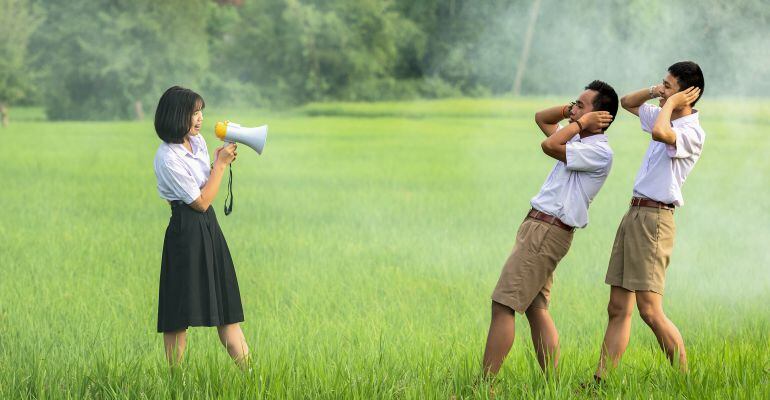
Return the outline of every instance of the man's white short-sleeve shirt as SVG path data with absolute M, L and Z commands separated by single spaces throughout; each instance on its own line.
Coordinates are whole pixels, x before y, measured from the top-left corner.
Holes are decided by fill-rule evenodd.
M 672 128 L 676 135 L 676 145 L 671 145 L 651 140 L 635 180 L 633 195 L 637 197 L 642 197 L 677 206 L 684 204 L 681 188 L 686 178 L 693 168 L 701 154 L 706 135 L 699 122 L 699 113 L 696 111 L 691 114 L 671 121 Z M 650 133 L 661 110 L 658 106 L 645 103 L 639 107 L 639 115 L 641 126 L 643 131 Z
M 585 227 L 588 223 L 588 207 L 603 185 L 611 169 L 613 154 L 605 134 L 598 134 L 582 138 L 578 135 L 574 136 L 566 145 L 566 162 L 558 161 L 550 173 L 537 195 L 531 199 L 532 207 L 545 213 L 555 216 L 568 225 L 579 228 Z

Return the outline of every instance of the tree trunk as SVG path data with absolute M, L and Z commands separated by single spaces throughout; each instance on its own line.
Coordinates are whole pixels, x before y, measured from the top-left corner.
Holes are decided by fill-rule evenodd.
M 144 119 L 144 115 L 143 108 L 141 100 L 136 100 L 134 104 L 134 106 L 135 116 L 137 120 L 142 120 Z
M 8 110 L 6 105 L 4 102 L 0 102 L 0 123 L 3 127 L 7 127 L 8 125 L 9 120 L 8 115 Z
M 513 93 L 515 96 L 519 96 L 521 91 L 521 84 L 523 79 L 529 52 L 534 32 L 535 23 L 537 19 L 541 0 L 534 0 L 530 14 L 529 22 L 525 36 L 523 48 L 519 61 L 514 82 Z

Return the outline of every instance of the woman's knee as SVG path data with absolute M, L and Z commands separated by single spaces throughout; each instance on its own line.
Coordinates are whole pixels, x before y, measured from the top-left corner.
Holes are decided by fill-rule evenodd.
M 185 339 L 186 337 L 187 329 L 183 329 L 181 330 L 169 332 L 164 332 L 164 338 L 168 340 L 175 340 L 180 341 Z
M 220 335 L 228 335 L 239 331 L 240 327 L 239 323 L 235 323 L 233 324 L 229 324 L 218 326 L 217 325 L 217 330 Z
M 222 344 L 227 346 L 231 343 L 240 343 L 243 339 L 243 334 L 238 323 L 233 324 L 223 325 L 217 327 L 218 333 Z

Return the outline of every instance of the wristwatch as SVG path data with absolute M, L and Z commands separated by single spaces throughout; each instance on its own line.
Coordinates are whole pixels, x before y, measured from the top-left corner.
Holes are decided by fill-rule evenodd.
M 654 98 L 658 97 L 656 93 L 654 91 L 655 85 L 651 86 L 650 85 L 649 91 L 649 95 L 650 99 L 654 99 Z

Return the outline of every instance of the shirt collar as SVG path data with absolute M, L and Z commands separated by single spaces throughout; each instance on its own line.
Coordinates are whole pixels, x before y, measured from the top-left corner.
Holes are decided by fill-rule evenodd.
M 608 141 L 606 134 L 596 134 L 583 138 L 581 137 L 579 140 L 584 143 L 604 142 Z
M 192 152 L 188 152 L 186 148 L 184 147 L 182 143 L 166 143 L 178 156 L 182 157 L 186 156 L 190 157 L 194 157 L 197 153 L 199 149 L 197 142 L 194 136 L 190 137 L 190 141 Z
M 698 111 L 696 110 L 692 110 L 694 111 L 690 114 L 671 121 L 672 127 L 679 127 L 690 124 L 699 122 Z

